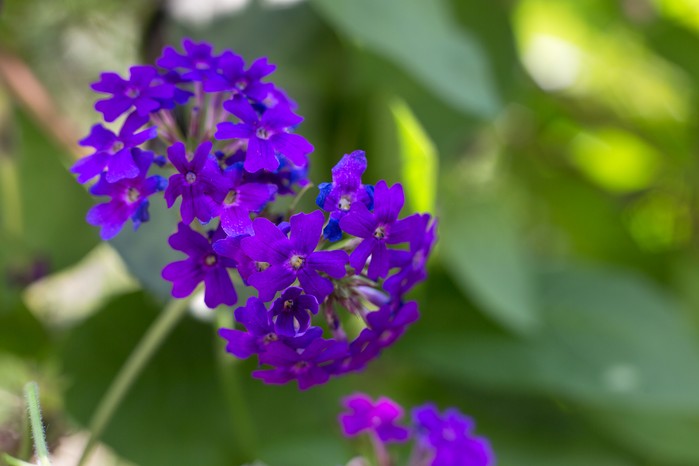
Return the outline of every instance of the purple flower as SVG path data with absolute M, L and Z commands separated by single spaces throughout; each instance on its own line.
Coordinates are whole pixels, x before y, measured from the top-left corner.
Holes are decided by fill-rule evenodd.
M 306 333 L 293 338 L 280 334 L 275 327 L 271 312 L 267 310 L 263 302 L 254 297 L 250 297 L 245 306 L 237 308 L 234 312 L 236 321 L 244 326 L 247 331 L 223 328 L 219 329 L 219 335 L 227 341 L 227 351 L 239 358 L 244 359 L 252 355 L 264 352 L 269 344 L 276 341 L 282 341 L 292 348 L 305 348 L 315 339 L 321 338 L 322 329 L 317 327 L 307 328 Z
M 384 281 L 384 289 L 396 297 L 400 297 L 409 291 L 415 284 L 425 280 L 427 276 L 426 264 L 432 249 L 437 239 L 436 232 L 437 223 L 436 220 L 430 223 L 431 217 L 428 213 L 419 216 L 419 222 L 420 226 L 416 228 L 415 233 L 411 242 L 409 251 L 399 250 L 393 250 L 389 251 L 390 255 L 391 266 L 396 266 L 402 269 Z
M 170 84 L 163 81 L 158 74 L 156 69 L 151 66 L 144 65 L 130 67 L 130 76 L 128 80 L 121 78 L 118 74 L 111 72 L 101 74 L 100 80 L 91 86 L 93 90 L 108 94 L 113 94 L 111 98 L 100 100 L 95 105 L 95 109 L 102 113 L 107 122 L 111 122 L 133 107 L 140 116 L 147 116 L 151 113 L 161 108 L 160 100 L 172 98 L 175 88 Z
M 218 63 L 219 57 L 213 55 L 213 47 L 206 42 L 196 43 L 189 39 L 183 39 L 184 55 L 177 52 L 173 47 L 169 46 L 164 49 L 162 55 L 156 62 L 157 65 L 168 70 L 183 70 L 182 79 L 186 80 L 201 81 L 206 79 L 213 74 Z
M 157 136 L 157 127 L 146 128 L 142 131 L 136 132 L 148 122 L 148 118 L 140 116 L 137 112 L 132 112 L 125 121 L 118 135 L 99 124 L 92 127 L 89 135 L 80 141 L 80 145 L 94 148 L 95 152 L 89 156 L 80 159 L 71 167 L 71 172 L 78 174 L 77 181 L 83 183 L 100 174 L 106 169 L 106 180 L 111 183 L 127 178 L 133 178 L 139 175 L 139 169 L 133 156 L 131 149 Z
M 169 264 L 162 270 L 162 277 L 173 283 L 172 296 L 176 298 L 185 298 L 193 292 L 199 283 L 204 282 L 205 288 L 205 304 L 212 309 L 221 304 L 232 305 L 237 301 L 237 296 L 227 268 L 235 267 L 235 262 L 230 259 L 222 257 L 213 250 L 212 243 L 225 235 L 220 229 L 213 233 L 209 239 L 193 230 L 186 224 L 180 222 L 177 232 L 170 237 L 168 242 L 173 249 L 183 252 L 187 255 L 187 259 Z
M 291 217 L 290 222 L 291 229 L 289 238 L 275 225 L 269 220 L 259 217 L 253 221 L 254 236 L 244 238 L 241 242 L 242 249 L 252 260 L 270 264 L 266 269 L 252 274 L 248 280 L 251 285 L 258 289 L 260 298 L 265 301 L 271 300 L 277 291 L 285 289 L 298 278 L 301 286 L 307 294 L 314 295 L 320 302 L 334 290 L 332 281 L 318 275 L 319 270 L 336 279 L 344 277 L 346 273 L 345 266 L 348 259 L 347 254 L 342 250 L 328 251 L 314 251 L 320 238 L 324 217 L 320 210 L 309 214 L 300 213 Z
M 230 51 L 225 51 L 221 56 L 218 62 L 218 72 L 211 75 L 211 78 L 204 83 L 204 90 L 208 92 L 227 91 L 236 91 L 249 98 L 258 101 L 262 101 L 273 88 L 273 84 L 260 82 L 260 80 L 274 71 L 276 67 L 268 63 L 265 57 L 257 59 L 248 70 L 244 70 L 245 63 L 242 57 Z
M 397 441 L 402 442 L 408 440 L 409 430 L 395 424 L 403 415 L 403 410 L 396 402 L 382 396 L 374 403 L 370 397 L 364 394 L 354 394 L 344 399 L 343 404 L 351 412 L 343 413 L 338 417 L 343 431 L 346 436 L 355 436 L 364 431 L 370 431 L 374 434 L 383 442 Z
M 485 466 L 494 465 L 495 459 L 490 444 L 487 439 L 474 436 L 472 432 L 474 425 L 472 419 L 463 415 L 456 409 L 447 409 L 442 416 L 433 404 L 428 404 L 423 406 L 415 408 L 412 413 L 420 443 L 425 448 L 433 452 L 432 466 Z
M 344 356 L 347 350 L 346 342 L 316 338 L 306 348 L 300 351 L 289 346 L 282 342 L 273 342 L 268 345 L 266 351 L 260 354 L 259 358 L 260 364 L 271 365 L 273 369 L 253 371 L 253 377 L 258 378 L 269 384 L 283 384 L 296 379 L 300 389 L 304 390 L 313 386 L 327 382 L 331 374 L 328 368 L 333 361 Z
M 396 220 L 404 202 L 403 190 L 401 184 L 395 184 L 389 189 L 382 179 L 376 186 L 374 199 L 375 207 L 373 214 L 362 202 L 354 202 L 351 207 L 350 212 L 340 220 L 340 226 L 343 231 L 360 238 L 365 238 L 350 255 L 350 263 L 357 273 L 361 272 L 371 254 L 371 260 L 367 274 L 373 281 L 388 274 L 390 263 L 387 244 L 395 244 L 411 241 L 420 218 L 417 214 L 401 220 Z
M 148 198 L 153 194 L 164 189 L 167 182 L 163 177 L 157 175 L 145 178 L 153 159 L 153 154 L 134 147 L 132 150 L 138 171 L 137 177 L 122 179 L 114 183 L 109 183 L 105 172 L 100 179 L 90 190 L 91 194 L 99 196 L 111 196 L 111 201 L 92 207 L 88 212 L 86 219 L 89 224 L 101 227 L 101 238 L 107 240 L 117 235 L 127 220 L 131 218 L 134 226 L 134 230 L 138 228 L 142 222 L 148 221 L 149 217 L 148 209 L 149 203 Z
M 246 171 L 253 172 L 263 169 L 273 171 L 279 167 L 280 163 L 275 154 L 279 153 L 285 156 L 294 164 L 298 166 L 305 166 L 307 162 L 307 154 L 313 151 L 313 146 L 305 140 L 302 136 L 288 132 L 290 128 L 300 123 L 303 119 L 292 112 L 288 107 L 279 105 L 265 111 L 260 117 L 245 97 L 237 94 L 233 99 L 224 103 L 224 108 L 242 120 L 242 123 L 235 124 L 230 122 L 219 123 L 215 137 L 220 140 L 231 139 L 240 139 L 249 141 L 244 166 Z
M 242 167 L 233 165 L 225 174 L 228 182 L 227 191 L 220 205 L 220 213 L 221 225 L 228 236 L 236 236 L 245 234 L 249 235 L 253 234 L 250 212 L 260 212 L 273 197 L 276 192 L 276 186 L 270 184 L 254 183 L 244 183 Z
M 239 358 L 244 359 L 252 355 L 264 351 L 264 347 L 270 343 L 279 339 L 279 337 L 275 331 L 270 315 L 263 302 L 254 297 L 249 297 L 245 306 L 237 308 L 234 312 L 236 321 L 245 326 L 247 332 L 235 329 L 220 328 L 219 335 L 228 341 L 226 348 L 227 351 Z
M 278 334 L 292 337 L 298 334 L 302 334 L 310 327 L 311 314 L 317 314 L 318 310 L 318 301 L 314 296 L 301 294 L 303 289 L 296 287 L 288 287 L 281 295 L 281 297 L 275 300 L 270 310 L 271 316 Z
M 419 318 L 417 302 L 409 302 L 404 304 L 389 303 L 370 313 L 366 317 L 368 325 L 350 345 L 350 358 L 342 363 L 338 368 L 338 372 L 344 372 L 360 370 L 370 361 L 378 356 L 383 349 L 393 344 L 405 331 L 408 326 Z
M 319 194 L 316 200 L 317 205 L 328 212 L 332 212 L 331 222 L 324 231 L 324 236 L 332 242 L 341 239 L 342 233 L 338 223 L 350 210 L 353 203 L 360 202 L 364 204 L 368 210 L 373 210 L 373 201 L 374 187 L 370 185 L 363 185 L 360 180 L 367 166 L 366 157 L 364 151 L 358 150 L 344 156 L 332 170 L 333 183 L 320 183 L 319 188 Z
M 216 162 L 209 156 L 212 146 L 211 142 L 206 141 L 200 144 L 196 150 L 191 160 L 187 159 L 184 143 L 178 142 L 168 148 L 168 157 L 179 173 L 170 176 L 168 187 L 164 194 L 168 208 L 172 207 L 176 199 L 181 196 L 182 200 L 180 208 L 183 223 L 190 224 L 195 217 L 204 224 L 217 214 L 218 205 L 211 196 L 218 196 L 220 187 L 226 183 Z

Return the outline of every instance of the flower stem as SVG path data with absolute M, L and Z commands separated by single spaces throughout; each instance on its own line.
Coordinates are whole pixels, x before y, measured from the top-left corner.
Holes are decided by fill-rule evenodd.
M 37 460 L 39 466 L 50 466 L 49 454 L 46 442 L 40 407 L 38 386 L 36 382 L 28 382 L 24 388 L 24 394 L 28 409 Z
M 246 461 L 253 461 L 257 443 L 256 434 L 252 419 L 237 372 L 238 359 L 225 351 L 225 342 L 217 336 L 217 356 L 219 372 L 227 404 L 234 427 L 235 436 L 238 442 L 238 448 Z M 234 323 L 230 309 L 216 309 L 216 328 L 233 328 Z
M 173 299 L 158 316 L 148 329 L 145 335 L 131 353 L 98 405 L 89 424 L 90 436 L 77 465 L 84 466 L 91 452 L 131 387 L 154 354 L 187 311 L 189 300 L 185 299 L 181 300 Z

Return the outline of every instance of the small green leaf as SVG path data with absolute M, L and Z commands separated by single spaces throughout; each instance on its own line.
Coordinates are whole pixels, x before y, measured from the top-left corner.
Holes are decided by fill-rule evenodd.
M 405 102 L 396 98 L 390 105 L 391 112 L 396 126 L 402 164 L 402 178 L 408 193 L 407 200 L 415 212 L 433 212 L 437 183 L 438 155 L 435 146 L 419 122 Z
M 489 118 L 496 113 L 500 105 L 490 74 L 489 66 L 480 47 L 473 38 L 455 24 L 442 0 L 313 0 L 321 13 L 342 32 L 358 43 L 382 55 L 408 71 L 447 103 L 465 112 Z

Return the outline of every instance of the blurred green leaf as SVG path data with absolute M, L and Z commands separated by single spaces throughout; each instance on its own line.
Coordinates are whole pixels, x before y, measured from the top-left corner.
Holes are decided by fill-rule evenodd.
M 168 237 L 176 232 L 179 214 L 179 201 L 172 209 L 168 209 L 163 199 L 156 199 L 149 205 L 150 220 L 140 226 L 138 230 L 134 231 L 130 222 L 126 224 L 121 232 L 109 242 L 116 249 L 131 273 L 137 278 L 143 287 L 162 300 L 163 302 L 170 297 L 171 283 L 161 278 L 161 271 L 168 263 L 185 258 L 184 254 L 175 251 L 168 245 Z
M 538 317 L 532 272 L 520 233 L 520 228 L 511 210 L 503 204 L 492 199 L 467 199 L 472 193 L 462 191 L 459 195 L 451 194 L 444 199 L 444 211 L 440 218 L 439 232 L 441 239 L 441 251 L 440 256 L 464 291 L 472 296 L 491 317 L 517 332 L 530 333 L 538 327 Z
M 216 376 L 213 333 L 210 327 L 188 319 L 179 325 L 160 349 L 133 387 L 105 432 L 104 441 L 116 450 L 118 454 L 139 464 L 156 465 L 186 464 L 219 465 L 241 464 L 241 459 L 236 448 L 225 400 Z M 119 298 L 74 329 L 70 334 L 62 353 L 65 374 L 70 385 L 66 394 L 67 409 L 83 426 L 87 423 L 97 404 L 133 347 L 142 336 L 158 311 L 142 292 Z
M 485 117 L 493 116 L 499 108 L 500 102 L 491 80 L 489 65 L 479 46 L 473 38 L 458 28 L 442 0 L 425 1 L 417 0 L 312 0 L 322 14 L 341 31 L 355 41 L 387 57 L 411 73 L 443 100 L 463 111 Z
M 396 99 L 389 105 L 396 125 L 402 165 L 402 179 L 408 194 L 407 199 L 413 210 L 419 212 L 433 212 L 437 185 L 438 155 L 432 141 L 404 101 Z
M 587 414 L 591 421 L 601 430 L 606 432 L 628 448 L 637 452 L 643 457 L 657 462 L 686 465 L 699 464 L 699 449 L 697 449 L 697 438 L 699 438 L 699 414 L 652 413 L 633 411 L 623 411 L 610 409 L 605 411 L 598 411 Z
M 27 357 L 34 357 L 45 354 L 49 341 L 49 336 L 42 324 L 36 318 L 25 306 L 20 304 L 13 311 L 6 313 L 0 313 L 0 350 Z
M 5 150 L 0 149 L 2 180 L 3 187 L 0 191 L 0 236 L 3 240 L 3 251 L 0 255 L 1 285 L 6 286 L 8 276 L 15 287 L 21 288 L 45 274 L 71 265 L 86 254 L 98 242 L 97 231 L 85 222 L 85 215 L 91 204 L 89 197 L 83 188 L 76 182 L 63 164 L 68 158 L 64 151 L 54 145 L 34 122 L 22 111 L 15 111 L 8 138 L 11 142 Z M 0 291 L 0 300 L 4 300 L 6 293 Z
M 591 406 L 619 409 L 658 410 L 699 413 L 699 346 L 696 335 L 690 328 L 674 300 L 645 279 L 619 270 L 577 266 L 563 266 L 548 270 L 541 275 L 542 304 L 544 324 L 540 333 L 526 341 L 512 338 L 465 334 L 446 335 L 424 342 L 418 353 L 426 369 L 440 373 L 447 378 L 509 391 L 551 393 Z

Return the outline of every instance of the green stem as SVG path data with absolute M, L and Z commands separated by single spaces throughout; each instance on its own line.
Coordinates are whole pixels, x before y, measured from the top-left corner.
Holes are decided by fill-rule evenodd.
M 24 388 L 24 394 L 28 409 L 37 460 L 39 466 L 50 466 L 48 446 L 47 447 L 41 413 L 39 398 L 39 390 L 36 382 L 28 382 Z
M 166 338 L 185 314 L 188 308 L 189 299 L 180 300 L 173 299 L 158 316 L 148 329 L 145 335 L 134 349 L 99 403 L 93 415 L 89 425 L 90 437 L 81 455 L 78 466 L 83 466 L 116 411 L 139 375 Z
M 217 356 L 219 371 L 230 416 L 233 422 L 235 436 L 238 441 L 238 448 L 246 461 L 253 461 L 256 449 L 257 438 L 252 419 L 238 375 L 236 366 L 240 361 L 225 351 L 226 342 L 217 336 L 218 345 Z M 216 314 L 216 328 L 233 328 L 234 323 L 230 309 L 217 309 Z

